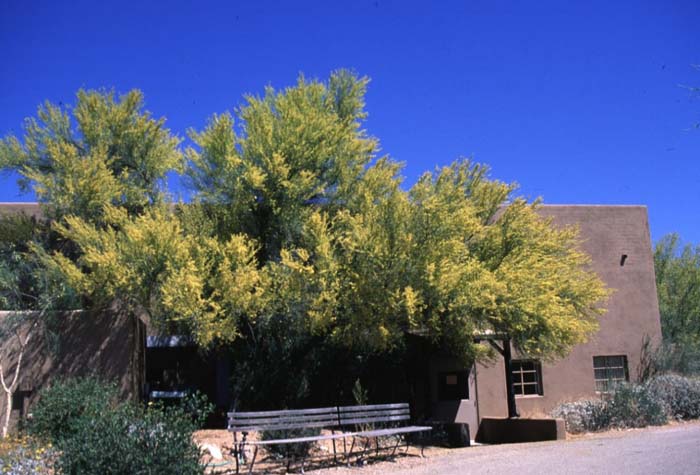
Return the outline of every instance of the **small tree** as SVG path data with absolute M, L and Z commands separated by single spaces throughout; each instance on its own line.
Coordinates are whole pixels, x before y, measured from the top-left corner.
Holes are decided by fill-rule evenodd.
M 77 304 L 76 296 L 59 275 L 45 269 L 32 249 L 43 244 L 47 244 L 50 239 L 48 225 L 25 215 L 0 216 L 0 290 L 0 307 L 8 311 L 0 321 L 0 341 L 7 350 L 8 361 L 0 361 L 0 384 L 6 396 L 6 401 L 2 422 L 2 438 L 7 436 L 14 394 L 19 383 L 25 351 L 31 339 L 41 330 L 46 330 L 55 310 L 75 308 Z
M 683 244 L 678 234 L 670 234 L 661 238 L 656 244 L 654 251 L 655 272 L 663 337 L 663 348 L 656 351 L 655 362 L 663 369 L 686 373 L 699 372 L 698 357 L 700 357 L 700 245 Z
M 4 416 L 2 420 L 2 438 L 6 438 L 8 432 L 11 413 L 13 409 L 13 397 L 17 387 L 23 359 L 25 351 L 30 339 L 33 335 L 36 327 L 41 319 L 41 315 L 30 318 L 29 326 L 15 323 L 10 325 L 12 335 L 17 343 L 16 354 L 17 354 L 12 378 L 8 385 L 5 375 L 5 369 L 0 361 L 0 383 L 5 394 L 6 398 L 6 402 Z M 0 337 L 0 341 L 7 342 L 7 337 Z

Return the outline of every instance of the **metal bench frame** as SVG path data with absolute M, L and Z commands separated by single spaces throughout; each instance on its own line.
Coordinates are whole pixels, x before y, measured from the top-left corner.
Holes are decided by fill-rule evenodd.
M 278 445 L 325 440 L 333 440 L 334 459 L 337 463 L 337 454 L 335 440 L 349 436 L 344 433 L 335 433 L 339 428 L 337 407 L 308 409 L 252 412 L 233 412 L 228 414 L 228 430 L 232 432 L 234 440 L 233 453 L 236 460 L 236 473 L 239 474 L 239 456 L 244 456 L 245 444 L 254 446 L 253 458 L 250 464 L 248 474 L 252 473 L 259 446 L 266 445 Z M 248 431 L 271 431 L 293 429 L 306 429 L 313 428 L 331 429 L 333 434 L 269 440 L 247 441 Z M 301 470 L 303 474 L 305 458 L 302 458 Z M 238 441 L 237 435 L 240 431 L 243 435 L 242 439 Z M 289 471 L 290 465 L 289 457 L 287 457 L 287 471 Z
M 370 442 L 374 437 L 377 455 L 379 451 L 379 437 L 401 435 L 432 430 L 431 426 L 406 426 L 374 428 L 377 424 L 398 424 L 410 419 L 410 409 L 408 403 L 332 407 L 296 410 L 288 410 L 253 412 L 232 412 L 228 414 L 228 430 L 233 433 L 233 452 L 236 462 L 236 474 L 240 469 L 239 457 L 244 457 L 245 445 L 255 446 L 248 473 L 252 473 L 259 446 L 266 445 L 278 445 L 325 440 L 332 440 L 334 460 L 337 464 L 337 451 L 335 441 L 343 438 L 343 450 L 346 463 L 351 459 L 357 438 L 363 438 L 368 441 L 363 452 L 366 452 Z M 269 440 L 247 441 L 248 431 L 269 431 L 308 428 L 330 429 L 332 434 Z M 352 442 L 349 453 L 346 446 L 346 439 L 352 437 Z M 392 457 L 400 445 L 400 437 L 392 451 Z M 304 472 L 305 456 L 301 462 L 301 471 Z M 287 456 L 287 472 L 290 468 L 290 460 Z M 244 436 L 238 441 L 238 432 Z M 406 438 L 406 451 L 410 446 Z M 421 446 L 421 457 L 425 447 Z M 343 430 L 351 428 L 356 429 L 351 431 Z
M 432 430 L 432 426 L 421 426 L 401 425 L 392 427 L 374 428 L 378 425 L 394 424 L 401 424 L 411 419 L 409 403 L 354 406 L 344 406 L 338 407 L 338 415 L 340 427 L 354 426 L 362 429 L 351 433 L 353 439 L 350 451 L 346 453 L 346 461 L 352 456 L 357 437 L 367 439 L 363 452 L 367 451 L 372 439 L 375 440 L 376 453 L 379 454 L 379 438 L 398 435 L 403 436 L 410 433 L 426 432 Z M 391 455 L 394 455 L 400 444 L 402 438 L 398 438 Z M 409 448 L 409 442 L 406 438 L 406 452 Z M 424 451 L 424 445 L 421 445 L 421 458 Z

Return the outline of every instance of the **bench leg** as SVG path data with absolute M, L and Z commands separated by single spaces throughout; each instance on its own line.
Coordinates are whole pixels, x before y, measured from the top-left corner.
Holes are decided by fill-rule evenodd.
M 239 457 L 238 453 L 237 444 L 234 445 L 233 454 L 235 459 L 236 465 L 236 475 L 239 475 L 239 461 L 238 457 Z
M 351 450 L 347 453 L 346 454 L 346 465 L 350 466 L 349 465 L 349 461 L 352 454 L 355 443 L 356 438 L 353 435 L 352 443 L 350 449 Z
M 395 454 L 397 449 L 401 442 L 401 436 L 397 436 L 397 440 L 395 445 L 392 451 L 391 457 L 394 457 Z
M 333 450 L 334 458 L 334 462 L 337 466 L 337 458 L 336 443 L 335 439 L 332 439 Z
M 239 466 L 239 447 L 236 434 L 234 431 L 233 438 L 233 445 L 232 452 L 234 456 L 236 464 L 236 475 L 238 475 L 240 467 Z
M 258 446 L 256 444 L 254 451 L 253 457 L 251 461 L 248 473 L 249 475 L 252 474 L 253 468 L 256 458 L 258 450 Z

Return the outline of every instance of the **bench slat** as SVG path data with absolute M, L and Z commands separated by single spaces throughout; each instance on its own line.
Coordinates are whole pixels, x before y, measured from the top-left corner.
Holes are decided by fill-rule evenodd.
M 378 437 L 386 435 L 390 435 L 406 433 L 417 432 L 422 432 L 432 430 L 432 427 L 428 426 L 406 426 L 402 427 L 372 430 L 360 432 L 353 434 L 357 437 Z
M 266 445 L 283 444 L 303 442 L 309 442 L 321 440 L 339 439 L 351 437 L 355 435 L 354 433 L 337 433 L 339 434 L 334 434 L 314 436 L 294 438 L 257 441 L 247 441 L 246 444 L 255 445 Z
M 236 415 L 245 414 L 246 417 L 255 417 L 287 415 L 306 415 L 326 413 L 336 413 L 338 408 L 336 407 L 328 407 L 324 408 L 314 408 L 306 409 L 284 410 L 264 411 L 250 412 L 240 412 L 236 411 L 228 413 L 229 418 Z
M 262 431 L 264 430 L 269 431 L 307 428 L 330 427 L 329 423 L 323 422 L 313 422 L 311 423 L 283 424 L 275 424 L 263 425 L 257 424 L 245 426 L 237 426 L 233 427 L 229 426 L 229 430 L 238 432 L 249 431 Z M 337 422 L 333 425 L 337 427 Z
M 410 410 L 383 410 L 381 411 L 365 411 L 349 412 L 345 412 L 339 413 L 339 417 L 381 417 L 385 416 L 406 415 L 410 416 Z
M 239 425 L 243 424 L 247 425 L 254 424 L 266 424 L 287 423 L 310 422 L 326 421 L 330 423 L 337 422 L 338 418 L 337 414 L 331 415 L 319 415 L 304 417 L 297 416 L 291 417 L 282 417 L 274 418 L 270 417 L 264 418 L 253 418 L 237 417 L 229 419 L 231 425 Z
M 411 416 L 407 416 L 389 416 L 373 418 L 341 418 L 340 422 L 341 425 L 360 424 L 372 423 L 381 422 L 393 422 L 409 420 Z
M 390 404 L 367 405 L 357 406 L 341 406 L 337 408 L 339 412 L 351 412 L 371 410 L 400 409 L 409 409 L 409 403 L 392 403 Z

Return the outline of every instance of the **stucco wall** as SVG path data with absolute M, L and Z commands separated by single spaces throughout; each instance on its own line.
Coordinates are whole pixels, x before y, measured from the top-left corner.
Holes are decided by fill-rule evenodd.
M 568 357 L 553 364 L 542 363 L 543 396 L 517 397 L 517 406 L 522 416 L 545 414 L 560 402 L 595 396 L 593 355 L 627 355 L 630 379 L 635 380 L 638 371 L 642 341 L 648 335 L 654 343 L 661 340 L 660 320 L 654 274 L 653 260 L 646 207 L 642 206 L 542 206 L 541 215 L 552 217 L 556 225 L 578 225 L 583 239 L 583 249 L 592 257 L 592 268 L 614 292 L 606 304 L 608 311 L 600 320 L 600 330 L 585 344 L 575 347 Z M 502 358 L 490 366 L 478 365 L 477 372 L 479 415 L 483 417 L 503 417 L 507 415 L 505 380 Z M 623 254 L 627 255 L 623 266 L 620 261 Z
M 57 378 L 71 376 L 96 375 L 106 380 L 114 381 L 118 384 L 122 398 L 138 397 L 143 385 L 143 350 L 144 326 L 136 319 L 124 313 L 113 311 L 94 313 L 79 311 L 61 313 L 55 317 L 57 329 L 52 340 L 41 330 L 35 330 L 25 352 L 19 378 L 19 390 L 26 393 L 25 410 L 31 411 L 31 405 L 36 401 L 40 391 Z M 14 371 L 18 345 L 14 338 L 7 338 L 0 341 L 0 355 L 6 377 Z M 0 312 L 0 323 L 9 316 L 9 312 Z M 15 408 L 14 417 L 18 416 L 19 408 Z

